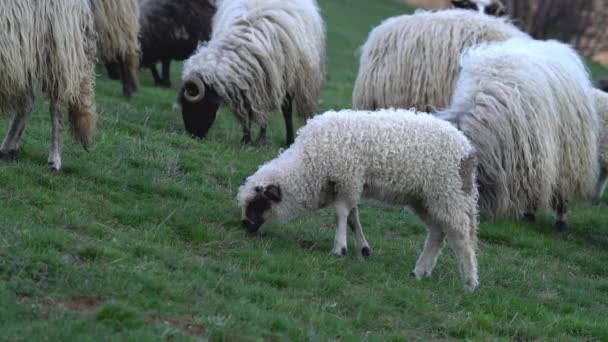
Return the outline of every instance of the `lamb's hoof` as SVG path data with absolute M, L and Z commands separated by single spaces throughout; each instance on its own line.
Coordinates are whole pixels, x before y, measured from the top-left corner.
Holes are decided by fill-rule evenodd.
M 17 154 L 18 156 L 17 150 L 10 150 L 8 151 L 0 151 L 0 160 L 3 161 L 13 161 L 17 159 Z
M 409 274 L 414 277 L 418 280 L 421 280 L 430 276 L 431 274 L 432 273 L 424 270 L 415 269 Z
M 343 247 L 339 249 L 334 249 L 333 254 L 337 257 L 343 257 L 347 255 L 347 248 L 345 247 Z
M 529 223 L 535 223 L 536 221 L 536 217 L 534 213 L 525 213 L 524 215 L 524 219 Z
M 251 136 L 248 134 L 245 135 L 244 134 L 240 141 L 241 145 L 250 145 L 252 143 Z
M 567 230 L 568 226 L 566 222 L 561 220 L 555 222 L 555 227 L 559 232 L 563 232 Z
M 478 288 L 479 284 L 478 280 L 474 279 L 470 279 L 470 280 L 465 281 L 464 287 L 465 291 L 470 293 L 471 292 L 475 291 Z
M 61 161 L 48 161 L 48 164 L 47 164 L 50 171 L 57 172 L 59 172 L 61 169 Z
M 368 258 L 370 256 L 371 252 L 370 248 L 367 246 L 366 246 L 362 248 L 361 253 L 364 258 Z

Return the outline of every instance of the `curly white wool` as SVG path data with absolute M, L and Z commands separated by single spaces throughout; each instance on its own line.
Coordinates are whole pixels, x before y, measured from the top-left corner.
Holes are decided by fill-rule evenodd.
M 285 96 L 289 94 L 293 97 L 297 111 L 306 118 L 316 114 L 324 80 L 325 36 L 324 24 L 315 0 L 236 0 L 219 2 L 217 12 L 214 17 L 211 40 L 200 47 L 195 54 L 184 63 L 183 79 L 194 73 L 198 75 L 219 94 L 225 103 L 236 115 L 243 126 L 248 126 L 250 121 L 263 127 L 267 124 L 270 113 L 280 111 Z
M 361 112 L 345 110 L 340 112 L 329 112 L 312 118 L 300 131 L 295 143 L 276 158 L 260 167 L 239 190 L 239 204 L 244 208 L 254 198 L 257 189 L 273 185 L 280 187 L 283 200 L 272 205 L 269 217 L 285 220 L 326 205 L 335 205 L 338 221 L 334 253 L 339 254 L 346 249 L 346 216 L 355 215 L 358 223 L 358 214 L 353 214 L 362 196 L 369 197 L 397 205 L 410 205 L 429 226 L 429 239 L 413 273 L 419 278 L 430 275 L 445 235 L 454 240 L 456 252 L 462 263 L 465 286 L 472 291 L 477 285 L 477 268 L 474 253 L 477 223 L 474 150 L 464 135 L 448 123 L 429 115 L 403 110 L 386 110 L 378 112 Z M 368 246 L 362 234 L 354 228 L 359 250 Z
M 436 108 L 445 108 L 449 103 L 458 74 L 458 61 L 462 52 L 467 48 L 482 42 L 501 41 L 513 37 L 529 37 L 505 19 L 488 16 L 474 11 L 457 9 L 435 11 L 419 11 L 412 15 L 404 15 L 388 19 L 372 30 L 361 51 L 360 66 L 353 93 L 353 107 L 357 109 L 400 108 L 413 108 L 430 111 Z
M 594 98 L 601 125 L 599 145 L 598 149 L 599 151 L 599 156 L 600 170 L 593 197 L 595 201 L 599 201 L 602 196 L 608 180 L 608 93 L 598 89 L 594 89 Z
M 495 216 L 510 216 L 517 217 L 540 210 L 556 209 L 561 216 L 559 206 L 574 198 L 588 198 L 595 183 L 597 166 L 598 118 L 593 101 L 591 81 L 580 56 L 570 47 L 556 41 L 540 41 L 514 38 L 503 42 L 486 44 L 471 48 L 463 55 L 460 74 L 450 107 L 438 115 L 456 123 L 476 148 L 480 171 L 478 175 L 480 198 L 480 210 Z

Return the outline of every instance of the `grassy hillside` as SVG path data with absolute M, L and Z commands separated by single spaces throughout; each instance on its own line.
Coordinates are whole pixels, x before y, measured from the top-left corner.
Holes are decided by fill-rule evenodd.
M 130 102 L 120 97 L 120 86 L 100 75 L 96 91 L 101 125 L 91 154 L 67 140 L 64 152 L 64 170 L 56 175 L 45 169 L 50 131 L 45 103 L 38 101 L 17 162 L 0 164 L 0 340 L 201 339 L 253 340 L 261 338 L 278 340 L 486 339 L 566 339 L 608 340 L 608 205 L 573 204 L 569 218 L 572 228 L 562 235 L 552 229 L 550 216 L 542 216 L 536 225 L 507 221 L 482 223 L 479 259 L 481 288 L 471 295 L 463 292 L 453 252 L 447 247 L 430 279 L 419 282 L 408 276 L 423 245 L 425 230 L 417 219 L 400 208 L 365 201 L 361 209 L 362 223 L 374 253 L 365 261 L 351 254 L 342 260 L 332 257 L 334 214 L 329 209 L 286 224 L 268 224 L 258 236 L 249 235 L 240 228 L 240 213 L 235 201 L 236 187 L 262 163 L 276 156 L 284 139 L 282 118 L 278 114 L 269 130 L 269 143 L 262 147 L 240 147 L 240 129 L 230 112 L 222 111 L 206 142 L 195 141 L 184 135 L 180 114 L 172 110 L 176 89 L 156 90 L 146 72 L 141 90 Z M 348 107 L 357 65 L 357 47 L 363 43 L 369 30 L 384 18 L 409 10 L 390 0 L 321 0 L 328 27 L 328 74 L 323 109 Z M 172 79 L 176 85 L 179 73 L 176 66 Z M 0 122 L 0 132 L 5 132 L 7 121 Z

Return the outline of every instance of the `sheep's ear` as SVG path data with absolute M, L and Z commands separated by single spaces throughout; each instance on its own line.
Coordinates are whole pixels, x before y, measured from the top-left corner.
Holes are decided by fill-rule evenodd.
M 264 195 L 269 199 L 276 202 L 280 202 L 282 198 L 282 195 L 280 187 L 276 185 L 269 185 L 265 188 L 264 193 Z

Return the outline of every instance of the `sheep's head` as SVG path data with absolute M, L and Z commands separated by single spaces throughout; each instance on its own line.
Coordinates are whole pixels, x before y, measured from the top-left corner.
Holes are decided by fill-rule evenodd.
M 184 80 L 178 95 L 178 101 L 181 106 L 184 123 L 187 132 L 197 138 L 204 138 L 214 121 L 221 102 L 221 98 L 213 88 L 205 84 L 199 75 L 195 74 L 189 74 Z
M 253 233 L 258 231 L 262 224 L 272 216 L 272 209 L 282 201 L 282 194 L 281 187 L 275 184 L 271 184 L 263 186 L 246 183 L 239 190 L 239 200 L 241 207 L 241 222 L 244 228 Z
M 507 14 L 506 8 L 503 3 L 499 0 L 452 0 L 452 5 L 457 8 L 468 9 L 479 11 L 479 12 L 494 16 L 503 16 Z

